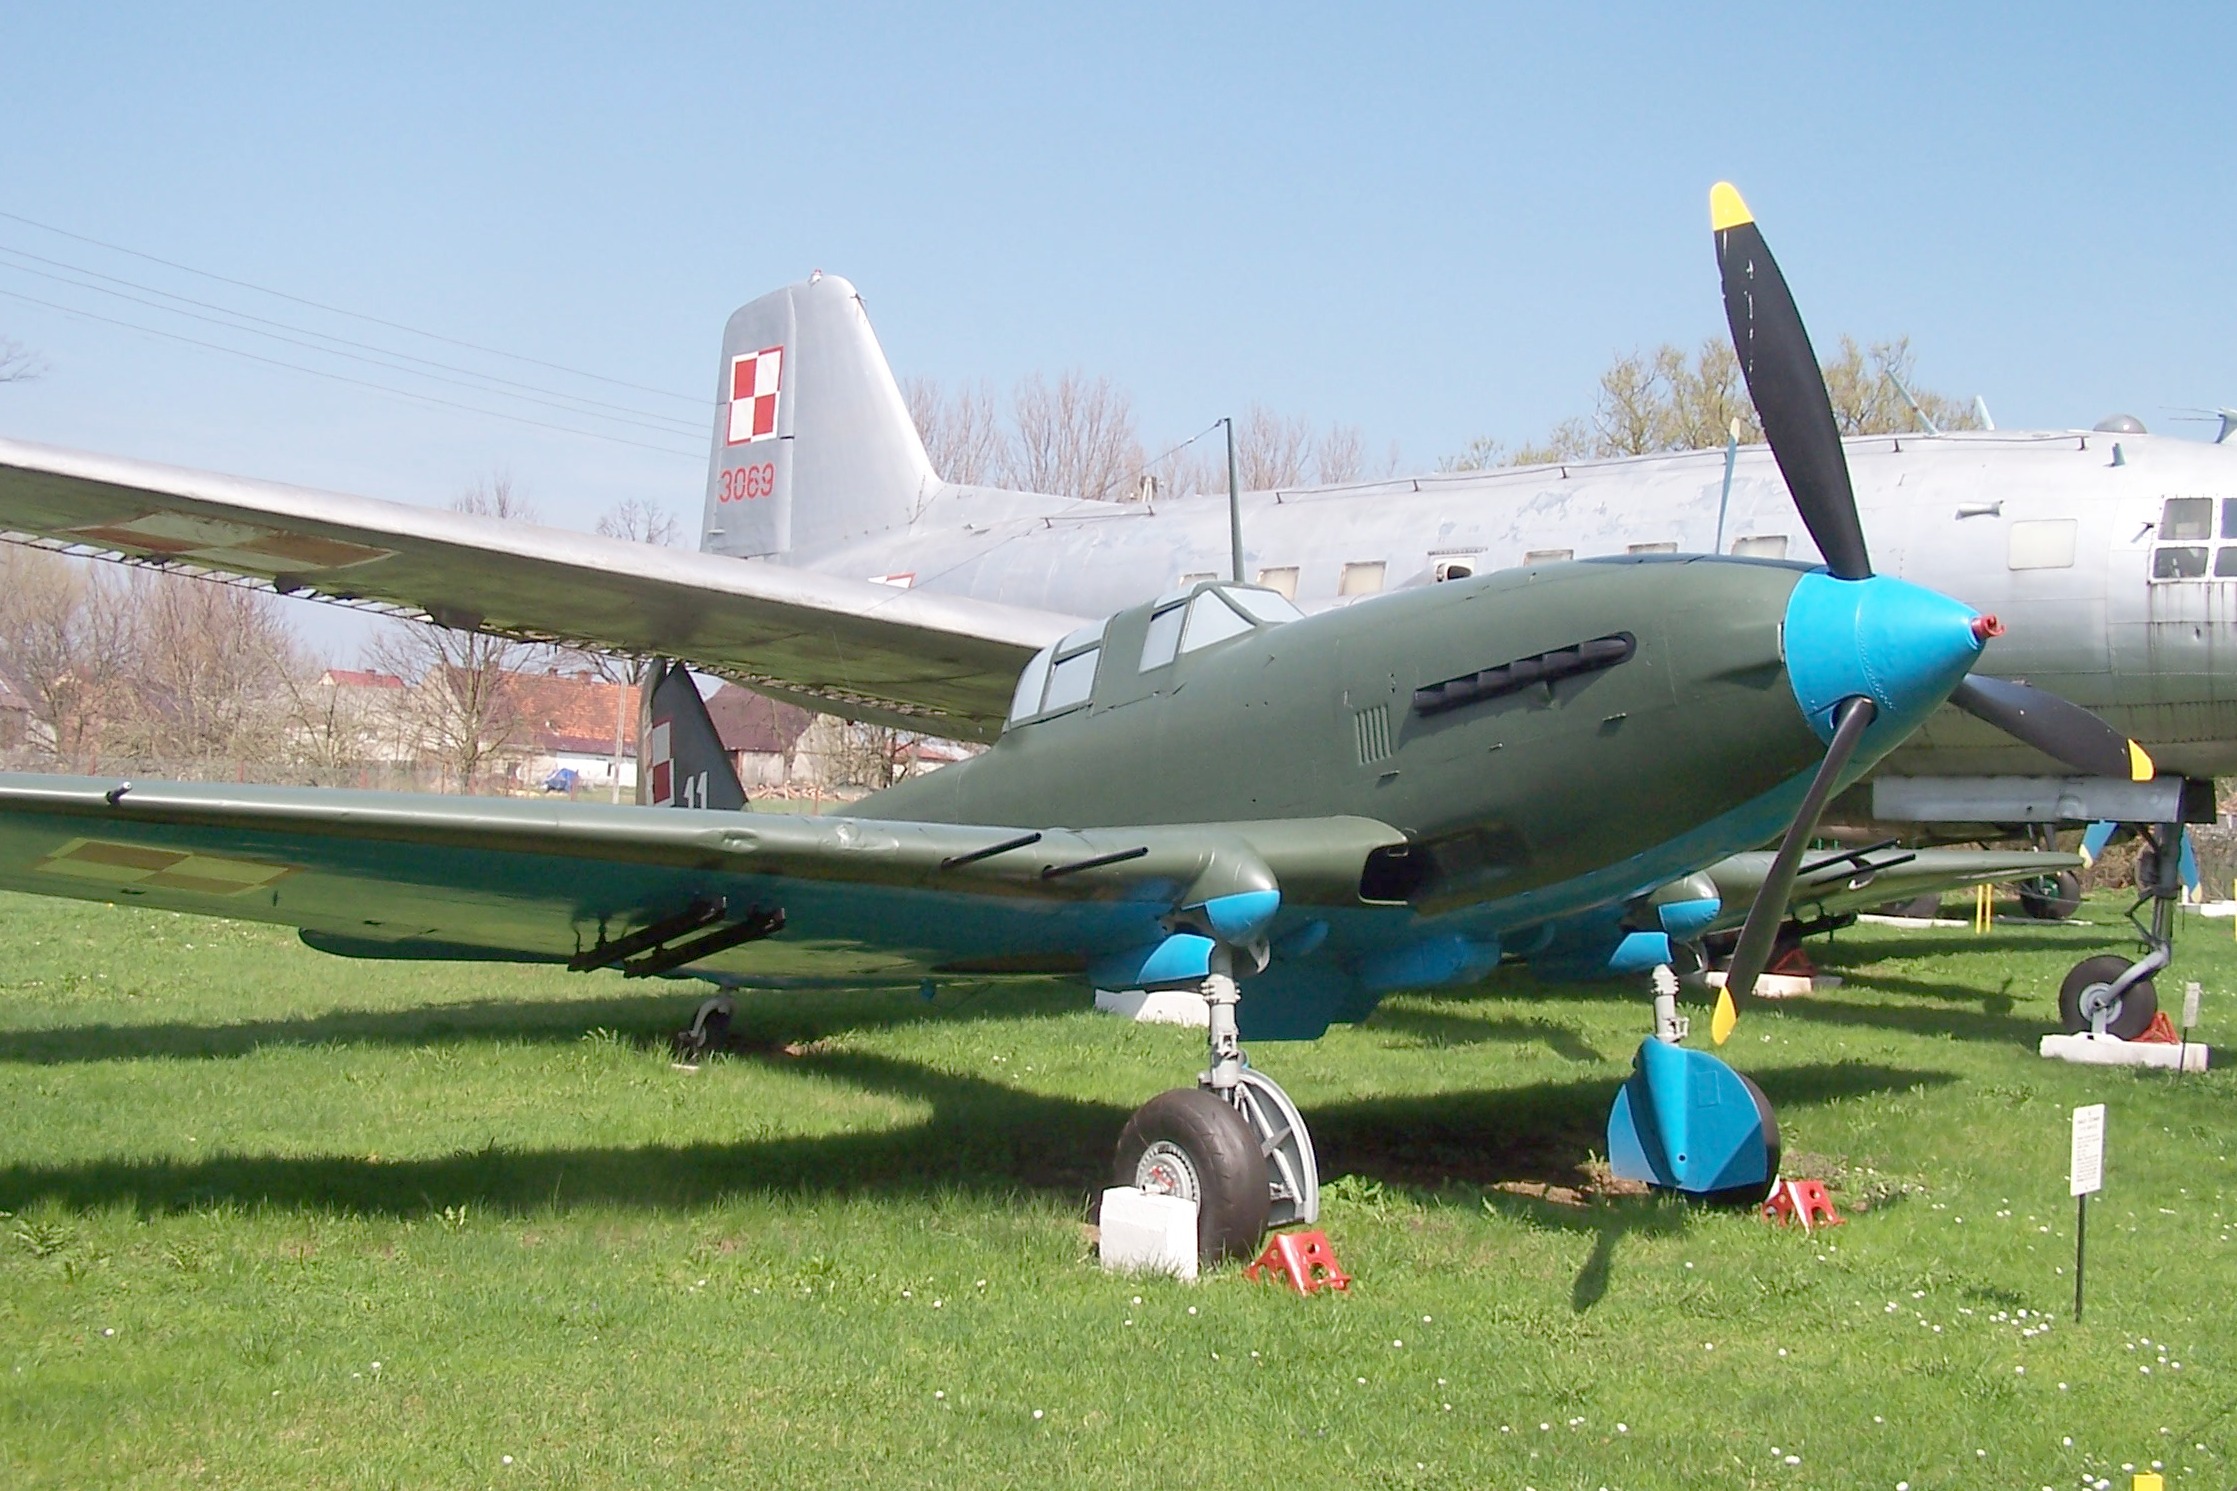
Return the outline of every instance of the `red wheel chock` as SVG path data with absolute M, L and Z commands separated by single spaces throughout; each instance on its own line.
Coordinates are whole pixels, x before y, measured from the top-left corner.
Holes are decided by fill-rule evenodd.
M 1245 1276 L 1255 1281 L 1264 1277 L 1281 1277 L 1306 1297 L 1321 1289 L 1347 1291 L 1352 1278 L 1341 1270 L 1325 1233 L 1318 1229 L 1275 1234 L 1257 1260 L 1245 1268 Z
M 1806 1179 L 1781 1181 L 1761 1209 L 1763 1217 L 1788 1225 L 1799 1222 L 1807 1233 L 1819 1225 L 1840 1225 L 1844 1220 L 1833 1206 L 1823 1181 Z

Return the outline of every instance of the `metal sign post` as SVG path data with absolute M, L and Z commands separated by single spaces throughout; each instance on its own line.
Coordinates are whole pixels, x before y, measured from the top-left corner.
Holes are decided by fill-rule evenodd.
M 1232 416 L 1221 420 L 1226 428 L 1226 448 L 1228 472 L 1228 488 L 1231 537 L 1231 578 L 1236 583 L 1242 583 L 1245 576 L 1245 557 L 1240 510 L 1237 462 Z
M 2076 1108 L 2072 1114 L 2070 1158 L 2070 1192 L 2077 1200 L 2075 1287 L 2075 1318 L 2078 1324 L 2083 1314 L 2087 1197 L 2102 1188 L 2106 1108 L 2102 1103 Z

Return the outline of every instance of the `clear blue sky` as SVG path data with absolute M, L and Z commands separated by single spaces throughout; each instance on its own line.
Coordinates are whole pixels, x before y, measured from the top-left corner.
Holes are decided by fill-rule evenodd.
M 2118 408 L 2174 433 L 2168 406 L 2237 403 L 2237 206 L 2226 155 L 2237 124 L 2237 7 L 1801 6 L 1750 7 L 1123 7 L 581 6 L 10 6 L 0 11 L 0 211 L 449 336 L 691 396 L 711 393 L 720 322 L 735 305 L 819 266 L 857 281 L 898 371 L 1008 383 L 1035 369 L 1104 372 L 1136 393 L 1145 440 L 1179 436 L 1253 399 L 1318 421 L 1345 420 L 1422 467 L 1481 433 L 1523 438 L 1588 405 L 1594 376 L 1620 350 L 1722 334 L 1704 198 L 1717 177 L 1739 181 L 1778 250 L 1818 336 L 1910 334 L 1925 384 L 1987 399 L 2000 424 L 2085 425 Z M 655 498 L 694 520 L 704 479 L 700 436 L 646 435 L 675 456 L 433 408 L 0 297 L 0 331 L 45 354 L 44 379 L 0 388 L 0 433 L 435 504 L 501 469 L 553 520 L 580 526 L 623 495 Z M 0 221 L 0 247 L 582 393 L 601 387 L 385 333 Z M 0 266 L 0 288 L 356 375 L 359 369 L 32 276 L 18 257 Z

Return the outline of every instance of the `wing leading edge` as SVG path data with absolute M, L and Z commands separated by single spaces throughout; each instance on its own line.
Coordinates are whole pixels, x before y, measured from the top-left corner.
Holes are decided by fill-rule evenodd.
M 348 955 L 549 962 L 650 972 L 681 970 L 743 983 L 789 986 L 926 976 L 1083 971 L 1093 959 L 1164 937 L 1162 917 L 1204 895 L 1276 881 L 1286 905 L 1358 906 L 1359 869 L 1368 853 L 1403 837 L 1383 824 L 1356 818 L 1028 832 L 1016 828 L 202 784 L 153 784 L 0 774 L 0 888 L 292 925 L 316 948 Z M 706 955 L 661 963 L 659 955 L 698 946 Z
M 1079 625 L 1080 618 L 839 578 L 777 565 L 644 545 L 539 526 L 0 439 L 0 535 L 49 548 L 262 583 L 272 588 L 534 641 L 558 641 L 639 656 L 666 655 L 817 710 L 959 738 L 987 741 L 997 736 L 1017 675 L 1032 653 Z

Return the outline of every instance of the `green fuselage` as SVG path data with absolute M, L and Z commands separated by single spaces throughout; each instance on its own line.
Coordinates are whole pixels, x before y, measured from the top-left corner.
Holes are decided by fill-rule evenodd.
M 1802 716 L 1781 663 L 1781 623 L 1799 568 L 1741 561 L 1559 563 L 1423 588 L 1233 637 L 1145 671 L 1138 667 L 1155 604 L 1132 608 L 1109 621 L 1091 698 L 1070 710 L 1016 723 L 983 755 L 869 797 L 852 810 L 863 818 L 1089 828 L 1356 815 L 1389 824 L 1428 849 L 1435 870 L 1414 901 L 1424 908 L 1506 897 L 1621 862 L 1753 800 L 1812 768 L 1824 750 Z M 1625 661 L 1431 712 L 1417 708 L 1416 690 L 1615 635 L 1634 639 Z

